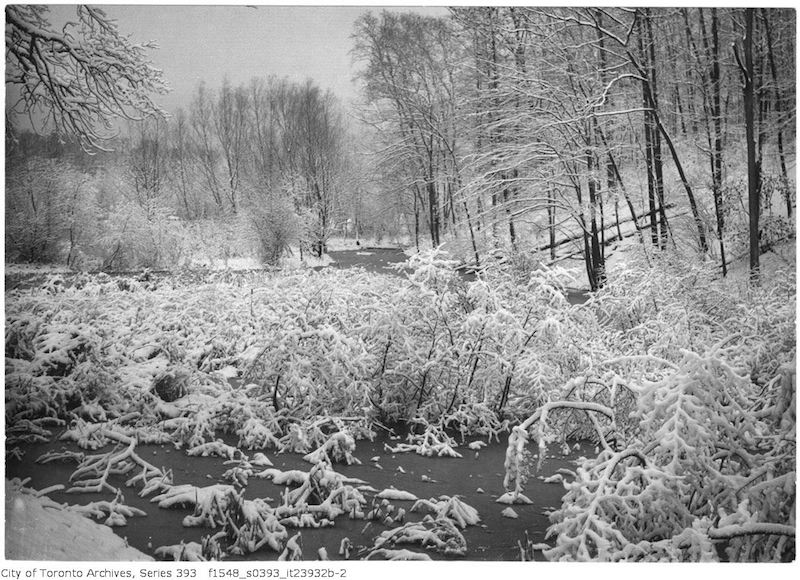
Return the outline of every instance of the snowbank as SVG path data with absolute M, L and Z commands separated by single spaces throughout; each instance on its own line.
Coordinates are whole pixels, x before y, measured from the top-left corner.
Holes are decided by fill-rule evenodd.
M 66 510 L 60 505 L 45 497 L 38 497 L 21 491 L 6 480 L 5 510 L 6 518 L 6 535 L 5 558 L 13 560 L 109 561 L 152 561 L 151 557 L 129 546 L 107 527 L 96 523 L 74 512 Z

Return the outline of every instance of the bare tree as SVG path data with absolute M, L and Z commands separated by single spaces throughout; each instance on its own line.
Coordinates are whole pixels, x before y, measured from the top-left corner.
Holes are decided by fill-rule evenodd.
M 158 118 L 140 121 L 132 124 L 129 131 L 132 136 L 133 141 L 129 155 L 129 170 L 133 184 L 133 190 L 136 203 L 144 210 L 148 220 L 153 219 L 164 190 L 166 178 L 167 149 L 166 144 L 166 130 L 165 123 Z
M 204 215 L 206 211 L 206 203 L 198 193 L 196 170 L 196 150 L 192 143 L 190 122 L 187 113 L 182 109 L 178 109 L 169 127 L 170 139 L 169 159 L 170 163 L 170 177 L 175 190 L 180 213 L 187 219 L 191 220 Z
M 778 51 L 773 38 L 773 34 L 770 13 L 774 11 L 763 8 L 760 11 L 764 27 L 767 57 L 772 80 L 771 91 L 773 97 L 775 112 L 778 118 L 776 134 L 782 180 L 786 204 L 787 215 L 790 219 L 792 215 L 792 202 L 791 189 L 789 182 L 784 144 L 784 125 L 796 109 L 787 105 L 787 100 L 784 93 L 786 89 L 781 86 L 778 70 L 776 53 Z M 792 15 L 787 15 L 784 22 L 793 22 Z M 791 90 L 791 84 L 787 89 Z
M 747 152 L 748 188 L 750 277 L 754 284 L 759 283 L 760 273 L 760 246 L 759 225 L 760 203 L 760 176 L 761 168 L 756 153 L 755 120 L 756 98 L 754 56 L 753 58 L 754 13 L 755 9 L 748 8 L 744 10 L 745 22 L 745 32 L 742 40 L 744 56 L 742 60 L 736 45 L 734 45 L 735 54 L 742 73 Z
M 460 190 L 458 174 L 457 125 L 455 121 L 455 80 L 459 49 L 447 20 L 410 14 L 397 14 L 384 11 L 378 16 L 368 13 L 356 23 L 354 56 L 365 65 L 360 75 L 368 105 L 365 112 L 367 119 L 385 138 L 383 161 L 386 166 L 405 173 L 401 181 L 406 192 L 414 196 L 415 222 L 424 213 L 433 246 L 441 245 L 449 220 L 455 219 L 455 193 Z
M 211 196 L 216 207 L 220 211 L 225 211 L 226 207 L 222 196 L 221 187 L 217 173 L 217 167 L 220 155 L 216 145 L 214 126 L 214 110 L 213 101 L 214 95 L 206 87 L 203 82 L 197 86 L 191 106 L 190 121 L 199 163 L 204 179 L 207 191 Z
M 226 196 L 234 215 L 238 209 L 242 167 L 245 161 L 249 102 L 248 95 L 243 87 L 233 88 L 230 84 L 229 80 L 225 79 L 219 92 L 212 116 L 216 139 L 220 146 L 226 175 Z

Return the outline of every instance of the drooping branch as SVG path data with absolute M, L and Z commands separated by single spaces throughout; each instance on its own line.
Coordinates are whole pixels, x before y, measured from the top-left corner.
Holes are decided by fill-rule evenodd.
M 156 47 L 154 43 L 134 44 L 120 33 L 115 23 L 102 10 L 85 6 L 77 6 L 78 22 L 66 24 L 62 32 L 55 32 L 47 18 L 48 8 L 41 5 L 29 6 L 6 6 L 6 83 L 17 91 L 18 96 L 8 112 L 43 118 L 43 126 L 51 123 L 59 134 L 74 138 L 88 151 L 105 150 L 104 143 L 114 136 L 113 118 L 137 120 L 164 113 L 152 99 L 151 94 L 164 94 L 167 88 L 161 72 L 147 59 L 147 51 Z

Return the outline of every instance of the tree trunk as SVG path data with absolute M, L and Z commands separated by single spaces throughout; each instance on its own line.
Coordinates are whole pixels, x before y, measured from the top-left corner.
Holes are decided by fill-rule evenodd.
M 713 174 L 715 206 L 717 214 L 718 232 L 722 265 L 723 276 L 727 275 L 726 257 L 724 239 L 724 218 L 722 192 L 723 176 L 723 166 L 721 102 L 720 96 L 721 86 L 719 56 L 719 43 L 717 7 L 712 9 L 712 61 L 711 74 L 712 96 L 712 110 L 714 130 L 713 159 Z
M 417 191 L 415 191 L 414 200 L 414 228 L 415 246 L 418 253 L 420 251 L 419 234 L 419 215 L 418 198 L 419 196 Z
M 652 129 L 653 165 L 655 176 L 655 190 L 659 216 L 659 239 L 658 244 L 661 249 L 665 249 L 668 235 L 668 224 L 665 210 L 663 168 L 661 140 L 658 130 Z M 648 50 L 647 54 L 648 70 L 648 88 L 652 101 L 654 111 L 658 110 L 658 89 L 656 73 L 656 63 L 655 42 L 649 9 L 645 9 L 645 27 Z M 651 113 L 651 127 L 655 127 L 652 116 L 656 113 Z
M 645 158 L 647 178 L 649 216 L 651 232 L 651 242 L 655 247 L 660 247 L 660 239 L 657 212 L 657 187 L 656 183 L 654 135 L 656 131 L 653 125 L 652 113 L 649 108 L 653 107 L 648 100 L 648 89 L 650 80 L 649 59 L 644 42 L 644 29 L 640 19 L 637 23 L 639 28 L 637 36 L 639 52 L 648 69 L 642 84 L 642 106 L 644 110 L 643 115 L 643 124 L 645 148 Z M 647 19 L 646 12 L 644 18 Z
M 608 145 L 607 140 L 602 130 L 598 127 L 597 131 L 607 152 L 608 163 L 615 175 L 615 181 L 623 195 L 632 217 L 632 220 L 639 235 L 641 243 L 649 264 L 649 257 L 645 243 L 644 235 L 634 207 L 623 181 L 619 169 L 612 152 Z
M 590 147 L 586 152 L 586 161 L 588 177 L 589 210 L 590 216 L 591 269 L 594 275 L 589 279 L 592 284 L 591 288 L 593 291 L 601 288 L 604 284 L 605 280 L 603 256 L 602 256 L 597 223 L 597 215 L 598 201 L 597 182 L 594 175 L 594 162 L 595 158 L 594 153 Z M 591 136 L 588 141 L 591 143 Z
M 750 277 L 754 284 L 760 283 L 760 249 L 759 230 L 760 196 L 760 168 L 757 163 L 756 150 L 755 119 L 755 102 L 753 52 L 754 8 L 746 8 L 745 13 L 744 64 L 744 98 L 747 151 L 749 218 L 749 233 Z
M 767 50 L 768 58 L 774 89 L 775 110 L 777 117 L 777 142 L 781 172 L 785 195 L 787 215 L 791 219 L 792 213 L 791 190 L 790 190 L 784 149 L 782 125 L 782 118 L 783 106 L 782 95 L 778 84 L 777 69 L 774 57 L 772 38 L 767 9 L 762 8 L 761 13 L 764 26 L 767 43 Z
M 438 205 L 436 186 L 432 172 L 428 177 L 427 185 L 430 222 L 430 226 L 431 240 L 434 247 L 438 247 L 440 244 L 440 229 Z
M 636 60 L 632 53 L 628 50 L 628 55 L 631 63 L 637 70 L 642 78 L 642 83 L 647 104 L 657 127 L 665 141 L 669 149 L 683 186 L 686 192 L 693 218 L 698 230 L 698 238 L 700 249 L 702 254 L 708 253 L 708 246 L 704 223 L 700 215 L 695 196 L 684 170 L 681 162 L 673 142 L 662 122 L 658 113 L 657 107 L 650 89 L 646 72 Z
M 556 204 L 555 206 L 556 194 L 551 185 L 548 191 L 548 202 L 547 207 L 550 248 L 550 259 L 554 261 L 556 258 L 556 233 L 555 229 L 556 217 Z
M 593 252 L 591 246 L 590 236 L 587 227 L 584 209 L 582 192 L 580 183 L 576 181 L 574 185 L 578 202 L 579 212 L 578 219 L 582 234 L 584 262 L 591 291 L 597 290 L 598 288 L 593 261 Z
M 509 205 L 510 199 L 513 194 L 507 183 L 503 186 L 503 202 L 504 210 L 507 216 L 509 236 L 511 245 L 513 251 L 517 250 L 515 225 L 512 212 Z M 503 177 L 504 181 L 507 181 L 505 174 Z
M 691 124 L 691 131 L 693 135 L 697 133 L 697 118 L 695 114 L 695 87 L 692 81 L 691 68 L 686 68 L 689 72 L 687 86 L 687 99 L 686 108 Z M 688 53 L 696 53 L 696 46 L 695 48 L 688 13 L 688 9 L 684 7 L 681 10 L 683 17 L 685 28 L 685 33 Z

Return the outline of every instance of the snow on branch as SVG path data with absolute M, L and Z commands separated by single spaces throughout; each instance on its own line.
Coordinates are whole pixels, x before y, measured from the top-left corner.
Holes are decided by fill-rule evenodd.
M 614 411 L 609 407 L 598 403 L 583 401 L 552 401 L 543 405 L 532 415 L 512 430 L 506 452 L 504 485 L 505 489 L 510 491 L 516 496 L 520 496 L 523 488 L 522 465 L 524 459 L 523 454 L 529 438 L 529 429 L 539 422 L 536 438 L 538 442 L 540 463 L 545 454 L 547 440 L 544 431 L 547 426 L 548 415 L 551 411 L 559 409 L 571 409 L 584 411 L 587 415 L 600 414 L 614 422 Z M 600 429 L 600 425 L 593 420 L 592 425 L 598 430 L 598 434 L 602 441 L 605 441 L 604 435 Z
M 718 540 L 729 539 L 742 536 L 762 534 L 763 535 L 779 535 L 788 536 L 794 538 L 796 534 L 794 526 L 775 523 L 759 522 L 750 522 L 740 525 L 734 524 L 725 526 L 718 528 L 712 528 L 708 530 L 708 536 L 712 539 Z
M 163 94 L 168 90 L 161 71 L 153 67 L 146 52 L 156 47 L 154 43 L 134 44 L 118 30 L 116 23 L 100 9 L 84 6 L 77 6 L 78 22 L 68 22 L 61 32 L 56 32 L 48 20 L 48 7 L 42 6 L 9 5 L 6 9 L 6 82 L 18 91 L 18 101 L 10 100 L 12 111 L 32 116 L 44 115 L 43 125 L 52 124 L 59 134 L 76 138 L 87 151 L 104 150 L 103 143 L 114 136 L 112 120 L 116 118 L 139 120 L 149 116 L 166 114 L 151 100 L 150 94 Z
M 109 476 L 114 475 L 125 475 L 138 468 L 138 472 L 126 481 L 127 487 L 139 483 L 145 484 L 151 479 L 165 477 L 164 472 L 143 459 L 136 452 L 137 440 L 113 430 L 101 424 L 95 426 L 98 430 L 98 435 L 108 440 L 119 443 L 111 452 L 86 456 L 82 460 L 75 472 L 71 475 L 70 480 L 76 482 L 66 493 L 100 493 L 104 491 L 119 492 L 109 482 Z

